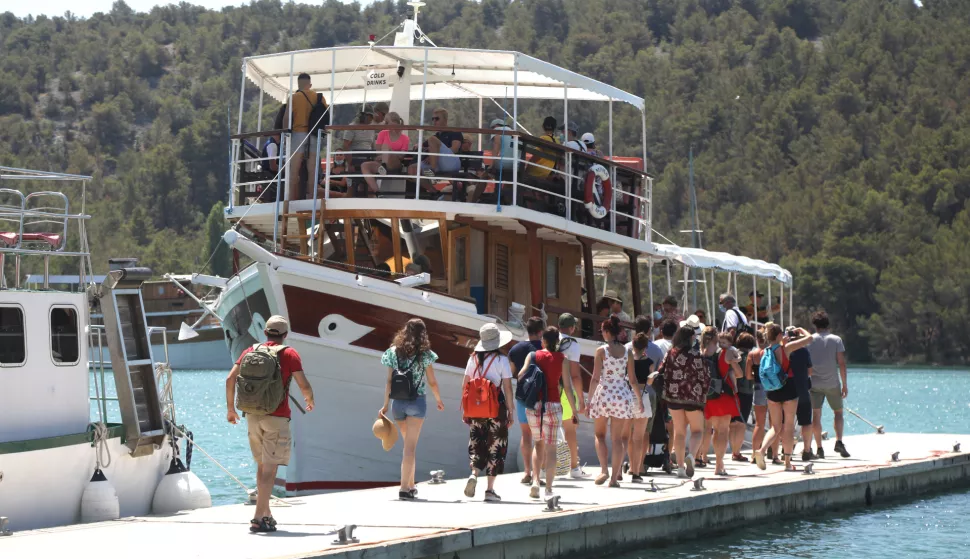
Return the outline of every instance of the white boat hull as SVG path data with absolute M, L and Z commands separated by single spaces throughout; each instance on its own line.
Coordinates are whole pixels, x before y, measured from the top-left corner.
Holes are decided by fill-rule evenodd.
M 423 426 L 417 452 L 416 479 L 427 479 L 431 470 L 445 470 L 450 477 L 468 471 L 468 428 L 461 420 L 459 403 L 464 362 L 471 351 L 465 336 L 476 331 L 487 319 L 476 314 L 474 309 L 459 311 L 426 305 L 424 309 L 383 292 L 345 283 L 344 274 L 353 282 L 353 275 L 313 266 L 323 274 L 312 278 L 265 267 L 243 271 L 244 290 L 239 288 L 239 276 L 233 279 L 216 309 L 228 331 L 233 357 L 255 340 L 269 314 L 289 315 L 292 331 L 285 342 L 300 352 L 305 372 L 314 390 L 317 409 L 305 415 L 293 407 L 292 429 L 294 442 L 290 463 L 278 483 L 290 494 L 394 485 L 400 480 L 401 443 L 387 453 L 370 431 L 383 400 L 387 369 L 380 364 L 380 356 L 389 343 L 391 332 L 379 332 L 383 325 L 367 326 L 401 311 L 423 318 L 428 323 L 446 324 L 454 331 L 450 345 L 432 331 L 432 347 L 442 359 L 434 366 L 445 409 L 438 412 L 429 390 L 427 418 Z M 591 422 L 587 420 L 580 424 L 580 459 L 595 463 Z M 511 426 L 506 472 L 519 470 L 520 426 Z M 403 295 L 421 300 L 421 291 L 402 289 Z M 340 305 L 366 306 L 366 317 L 356 309 Z M 291 385 L 291 394 L 302 403 L 298 388 Z M 311 330 L 306 328 L 308 312 L 313 312 Z M 328 298 L 327 303 L 311 300 L 314 296 Z M 399 286 L 389 284 L 392 292 Z
M 96 463 L 95 450 L 90 443 L 83 443 L 40 450 L 0 454 L 0 470 L 3 476 L 0 486 L 0 515 L 9 517 L 9 530 L 18 531 L 73 524 L 81 521 L 80 511 L 81 497 L 94 471 Z M 168 468 L 172 451 L 168 444 L 147 457 L 132 458 L 120 438 L 111 438 L 108 443 L 111 459 L 110 465 L 101 469 L 119 497 L 121 517 L 146 515 L 150 512 L 155 489 Z

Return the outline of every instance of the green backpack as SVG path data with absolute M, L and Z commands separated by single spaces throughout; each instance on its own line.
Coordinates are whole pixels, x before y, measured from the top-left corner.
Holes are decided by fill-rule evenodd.
M 258 344 L 244 356 L 240 363 L 240 373 L 237 381 L 236 402 L 236 408 L 247 414 L 256 415 L 268 415 L 274 412 L 285 399 L 289 387 L 282 382 L 282 374 L 279 362 L 278 354 L 288 347 L 283 345 L 269 346 L 262 344 Z

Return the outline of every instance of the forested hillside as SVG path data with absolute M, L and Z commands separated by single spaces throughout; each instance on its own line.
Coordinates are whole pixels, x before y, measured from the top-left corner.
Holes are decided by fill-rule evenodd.
M 654 227 L 684 245 L 690 241 L 675 231 L 687 229 L 687 153 L 693 144 L 704 247 L 738 252 L 778 262 L 794 271 L 799 321 L 815 308 L 826 308 L 845 337 L 853 360 L 919 360 L 965 364 L 970 358 L 970 123 L 970 2 L 955 0 L 858 0 L 431 0 L 420 20 L 423 28 L 438 45 L 518 49 L 636 93 L 647 99 L 649 168 L 656 177 Z M 260 0 L 247 7 L 210 11 L 185 3 L 136 14 L 119 0 L 110 13 L 83 20 L 70 16 L 24 20 L 0 14 L 0 163 L 94 175 L 87 211 L 95 216 L 89 227 L 97 269 L 109 255 L 137 256 L 159 271 L 197 271 L 214 246 L 207 237 L 221 230 L 221 205 L 227 185 L 227 108 L 237 104 L 241 56 L 365 41 L 368 34 L 389 31 L 409 11 L 403 2 L 376 2 L 365 7 L 328 0 L 317 7 Z M 640 119 L 617 121 L 618 154 L 639 143 Z M 604 115 L 591 109 L 579 116 L 600 135 L 607 131 Z

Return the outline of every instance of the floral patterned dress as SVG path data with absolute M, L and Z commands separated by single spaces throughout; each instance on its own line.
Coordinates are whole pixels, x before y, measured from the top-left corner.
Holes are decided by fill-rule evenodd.
M 591 397 L 589 407 L 589 416 L 594 419 L 607 417 L 621 419 L 632 419 L 637 411 L 634 402 L 634 393 L 630 386 L 627 376 L 628 351 L 621 358 L 611 356 L 608 346 L 604 346 L 605 350 L 605 355 L 599 383 L 594 393 Z

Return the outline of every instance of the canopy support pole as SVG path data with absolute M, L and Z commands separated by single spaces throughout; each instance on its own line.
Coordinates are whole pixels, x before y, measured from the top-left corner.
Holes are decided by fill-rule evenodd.
M 329 124 L 332 125 L 333 123 L 334 111 L 332 108 L 334 104 L 335 77 L 336 55 L 336 51 L 332 50 L 331 72 L 330 95 L 329 101 L 331 109 L 329 112 Z M 328 160 L 328 168 L 329 166 L 329 158 Z M 329 154 L 329 148 L 328 150 L 328 156 Z
M 652 258 L 648 258 L 648 278 L 649 296 L 649 300 L 650 304 L 649 311 L 651 317 L 651 321 L 653 321 L 654 303 L 652 263 L 653 262 Z M 653 333 L 651 331 L 651 339 Z
M 667 291 L 666 295 L 672 295 L 673 293 L 672 289 L 671 272 L 671 267 L 670 260 L 668 257 L 666 260 L 666 265 L 667 287 Z
M 715 315 L 713 311 L 712 304 L 712 300 L 708 288 L 706 284 L 707 280 L 707 272 L 702 270 L 703 276 L 703 280 L 705 283 L 704 288 L 706 307 L 708 311 L 708 317 L 709 326 L 714 324 L 715 319 Z
M 631 289 L 633 301 L 633 305 L 634 317 L 641 315 L 642 311 L 638 257 L 638 252 L 627 249 L 626 252 L 629 259 L 630 267 L 630 275 Z
M 418 137 L 418 155 L 415 173 L 416 177 L 415 200 L 420 200 L 422 168 L 421 167 L 421 153 L 423 142 L 423 127 L 425 123 L 426 87 L 427 86 L 428 66 L 428 47 L 424 48 L 424 63 L 422 69 L 423 80 L 422 87 L 420 117 L 420 127 Z M 402 269 L 397 271 L 401 273 Z
M 594 300 L 596 296 L 595 287 L 594 271 L 592 253 L 592 246 L 586 238 L 580 237 L 576 237 L 582 247 L 582 253 L 584 272 L 584 282 L 587 296 L 584 311 L 588 314 L 593 314 L 594 310 Z
M 794 298 L 794 294 L 793 277 L 791 283 L 789 287 L 790 294 L 789 303 L 789 325 L 795 326 L 793 318 Z
M 483 98 L 479 96 L 478 105 L 478 128 L 481 129 L 483 128 Z M 483 136 L 480 132 L 478 135 L 478 151 L 483 151 Z
M 256 131 L 261 133 L 262 129 L 263 103 L 264 95 L 263 89 L 265 78 L 261 76 L 260 80 L 257 121 L 257 126 Z M 257 142 L 256 144 L 257 150 L 261 150 L 263 142 L 261 137 L 257 137 Z
M 785 287 L 782 282 L 780 285 L 780 313 L 779 322 L 783 330 L 785 326 L 784 317 L 785 319 Z
M 513 69 L 513 131 L 518 132 L 518 54 L 514 58 Z M 512 206 L 517 205 L 518 175 L 518 149 L 514 149 L 514 158 L 512 184 L 513 191 L 512 198 Z M 502 182 L 498 182 L 498 194 L 496 202 L 497 206 L 496 211 L 501 212 L 502 194 Z
M 767 284 L 767 299 L 766 304 L 767 316 L 769 321 L 774 321 L 774 317 L 771 300 L 772 300 L 772 294 L 771 289 L 772 281 L 769 277 Z
M 609 156 L 612 161 L 613 153 L 613 100 L 611 96 L 608 105 L 609 111 L 608 124 L 609 128 L 608 149 Z
M 752 319 L 755 326 L 759 323 L 757 313 L 757 309 L 754 303 L 758 295 L 757 288 L 757 277 L 754 275 L 752 275 L 752 304 L 753 308 Z

